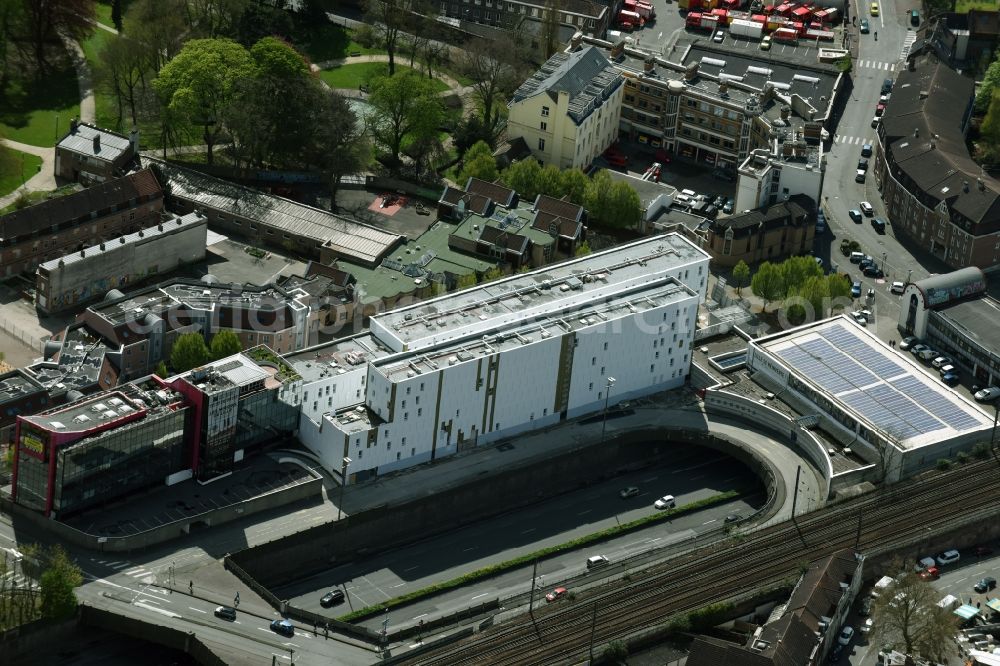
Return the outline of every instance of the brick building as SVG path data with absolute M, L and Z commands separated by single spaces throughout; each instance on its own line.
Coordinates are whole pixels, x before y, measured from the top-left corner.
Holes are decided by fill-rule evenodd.
M 779 261 L 789 256 L 809 253 L 813 247 L 815 231 L 815 203 L 804 195 L 792 195 L 788 200 L 760 209 L 712 221 L 703 248 L 711 255 L 713 265 L 730 267 L 742 260 L 751 265 L 763 261 Z
M 143 170 L 132 174 L 105 182 L 75 193 L 36 204 L 0 217 L 0 277 L 8 277 L 25 272 L 33 272 L 40 263 L 84 249 L 157 224 L 163 209 L 163 191 L 151 171 Z
M 129 137 L 85 123 L 71 120 L 69 133 L 55 146 L 55 177 L 88 183 L 98 183 L 122 176 L 132 169 L 138 155 L 138 132 L 134 129 Z

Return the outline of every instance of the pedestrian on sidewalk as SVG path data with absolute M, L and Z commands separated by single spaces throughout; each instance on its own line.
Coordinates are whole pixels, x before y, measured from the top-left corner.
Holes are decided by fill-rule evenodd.
M 189 594 L 193 595 L 193 580 L 192 580 L 190 581 L 189 582 Z

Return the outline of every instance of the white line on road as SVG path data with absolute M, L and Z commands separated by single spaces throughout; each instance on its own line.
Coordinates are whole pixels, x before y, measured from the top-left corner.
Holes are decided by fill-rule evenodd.
M 484 597 L 488 595 L 488 593 L 485 593 L 472 597 L 471 601 L 479 598 Z
M 655 476 L 650 478 L 642 479 L 641 482 L 644 483 L 650 483 L 655 481 L 659 478 Z
M 199 612 L 205 614 L 207 614 L 207 611 L 199 609 L 193 607 L 189 607 L 189 609 L 195 611 L 195 612 Z
M 655 542 L 660 540 L 660 538 L 654 538 L 649 540 L 651 542 Z
M 415 620 L 426 616 L 428 614 L 426 613 L 419 615 L 411 619 L 413 619 Z
M 593 510 L 588 509 L 578 513 L 578 515 L 584 515 L 589 513 Z
M 167 616 L 173 618 L 180 618 L 180 615 L 167 610 L 147 605 L 144 602 L 140 601 L 133 604 L 136 606 L 141 607 Z
M 717 519 L 713 519 L 703 523 L 703 525 L 712 524 L 710 523 L 717 522 Z
M 475 546 L 473 546 L 463 549 L 463 552 L 468 552 L 475 549 Z
M 412 571 L 420 567 L 418 566 L 420 565 L 416 565 L 403 570 L 406 572 Z
M 406 583 L 402 583 L 392 586 L 392 590 L 393 589 L 406 585 Z

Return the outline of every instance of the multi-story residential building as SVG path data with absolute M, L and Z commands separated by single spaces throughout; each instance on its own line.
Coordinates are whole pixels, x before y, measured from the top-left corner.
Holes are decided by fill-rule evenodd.
M 40 263 L 84 249 L 157 224 L 163 209 L 163 190 L 150 170 L 142 170 L 127 176 L 107 181 L 75 193 L 36 204 L 0 217 L 0 276 L 8 277 L 29 271 L 33 272 Z
M 36 275 L 35 306 L 41 313 L 50 314 L 76 308 L 89 302 L 102 298 L 112 289 L 122 289 L 158 274 L 171 271 L 183 264 L 201 260 L 205 256 L 207 236 L 207 219 L 196 212 L 184 216 L 162 221 L 156 226 L 148 228 L 39 264 Z
M 815 233 L 815 203 L 804 195 L 792 195 L 788 200 L 748 212 L 714 220 L 710 223 L 703 248 L 712 256 L 713 265 L 729 267 L 734 266 L 742 260 L 751 265 L 759 262 L 780 260 L 792 255 L 808 254 L 812 251 Z
M 974 82 L 933 58 L 911 58 L 907 69 L 899 73 L 878 129 L 873 173 L 895 234 L 904 237 L 954 268 L 976 266 L 986 269 L 1000 262 L 1000 182 L 986 174 L 969 154 L 965 136 L 972 112 Z
M 310 349 L 285 358 L 303 378 L 283 398 L 303 407 L 298 436 L 332 473 L 339 474 L 347 456 L 351 479 L 358 480 L 453 454 L 461 450 L 553 424 L 634 397 L 683 385 L 689 370 L 698 305 L 705 297 L 709 256 L 679 235 L 671 234 L 646 239 L 372 317 L 370 333 Z
M 735 210 L 749 210 L 774 204 L 792 196 L 801 195 L 813 201 L 820 201 L 825 175 L 826 160 L 822 141 L 811 142 L 804 139 L 803 132 L 796 130 L 789 136 L 767 148 L 755 149 L 738 167 L 738 185 L 735 201 Z
M 23 414 L 31 414 L 45 408 L 49 405 L 49 397 L 45 386 L 34 377 L 32 373 L 24 369 L 16 369 L 0 374 L 0 445 L 7 445 L 13 443 L 17 416 Z
M 570 48 L 599 47 L 625 78 L 624 94 L 621 99 L 620 133 L 629 139 L 669 153 L 673 158 L 714 167 L 718 171 L 735 175 L 735 170 L 756 149 L 766 149 L 774 161 L 790 166 L 797 160 L 813 163 L 818 171 L 823 163 L 820 141 L 823 123 L 829 119 L 844 76 L 834 68 L 823 64 L 797 65 L 763 59 L 752 53 L 745 55 L 699 43 L 676 51 L 680 61 L 669 60 L 667 56 L 639 50 L 623 42 L 613 43 L 587 37 L 576 37 Z M 778 187 L 780 193 L 818 195 L 808 190 L 799 192 L 789 176 L 789 184 Z M 763 206 L 772 191 L 769 179 L 766 195 L 759 197 Z M 802 143 L 810 143 L 808 152 Z M 784 144 L 795 145 L 794 151 Z
M 134 167 L 138 154 L 138 131 L 134 129 L 129 137 L 72 119 L 68 134 L 60 140 L 55 149 L 55 177 L 87 183 L 99 183 L 123 176 Z
M 606 5 L 588 0 L 561 0 L 557 3 L 549 3 L 539 0 L 448 0 L 441 3 L 440 12 L 441 16 L 456 20 L 476 23 L 500 28 L 505 32 L 511 33 L 522 30 L 525 23 L 539 24 L 545 22 L 549 11 L 554 9 L 558 14 L 556 21 L 562 32 L 572 33 L 579 31 L 602 38 L 610 24 L 612 9 Z M 532 32 L 538 32 L 536 27 Z
M 523 138 L 535 158 L 544 164 L 552 164 L 560 168 L 577 168 L 589 163 L 617 138 L 624 78 L 599 49 L 589 46 L 577 48 L 571 52 L 555 54 L 532 76 L 516 90 L 509 103 L 508 136 Z
M 438 210 L 441 218 L 459 223 L 448 239 L 450 248 L 500 261 L 512 270 L 518 270 L 525 266 L 538 267 L 557 259 L 575 256 L 576 248 L 586 239 L 586 211 L 582 206 L 544 195 L 538 195 L 532 204 L 520 203 L 517 193 L 499 183 L 489 183 L 476 178 L 470 178 L 464 190 L 447 186 L 438 202 Z

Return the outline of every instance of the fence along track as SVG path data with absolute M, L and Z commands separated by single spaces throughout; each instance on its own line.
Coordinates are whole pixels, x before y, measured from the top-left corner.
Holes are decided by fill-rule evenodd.
M 798 575 L 798 563 L 855 544 L 859 512 L 861 516 L 860 550 L 880 549 L 917 530 L 954 527 L 956 517 L 976 509 L 1000 511 L 1000 476 L 991 460 L 934 477 L 922 483 L 908 482 L 855 501 L 836 505 L 788 522 L 755 533 L 737 543 L 698 550 L 670 561 L 665 568 L 650 571 L 649 577 L 597 593 L 587 599 L 538 612 L 535 624 L 527 614 L 448 648 L 419 657 L 420 664 L 549 664 L 574 657 L 583 658 L 589 645 L 595 603 L 598 611 L 593 643 L 598 646 L 633 633 L 637 627 L 666 622 L 673 615 L 731 598 L 733 586 L 746 588 L 748 580 L 761 590 Z M 932 498 L 935 511 L 926 512 Z

